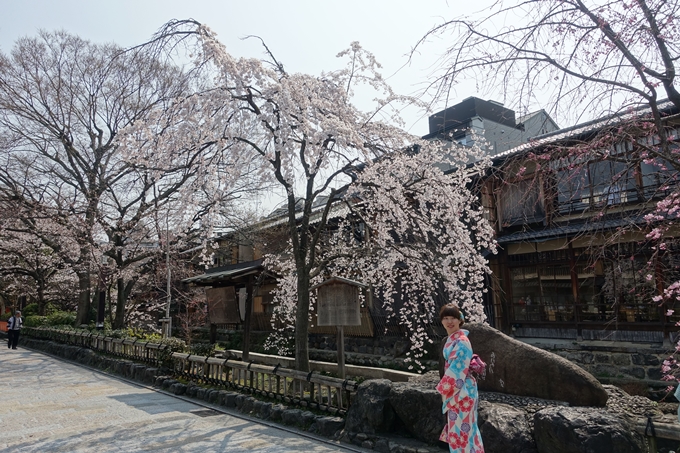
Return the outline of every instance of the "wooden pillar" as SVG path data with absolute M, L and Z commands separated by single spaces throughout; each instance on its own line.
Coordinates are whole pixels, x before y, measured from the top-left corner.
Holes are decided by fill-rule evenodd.
M 336 326 L 337 332 L 337 341 L 336 339 L 337 347 L 337 356 L 339 376 L 341 379 L 345 379 L 345 361 L 344 338 L 344 329 L 342 325 L 338 325 L 340 326 Z
M 498 253 L 499 267 L 502 273 L 502 280 L 500 285 L 506 296 L 504 307 L 503 304 L 502 292 L 501 295 L 501 303 L 504 310 L 503 317 L 504 324 L 500 330 L 504 331 L 507 335 L 512 333 L 512 321 L 515 319 L 513 301 L 512 281 L 508 265 L 508 260 L 507 249 L 503 249 Z
M 574 323 L 577 329 L 577 337 L 580 338 L 581 336 L 579 307 L 578 303 L 579 299 L 579 293 L 578 270 L 576 264 L 576 259 L 571 240 L 568 244 L 570 271 L 573 299 L 573 315 Z
M 662 326 L 662 332 L 664 340 L 663 344 L 670 347 L 672 342 L 672 328 L 675 324 L 667 322 L 666 312 L 666 308 L 662 302 L 657 308 L 657 311 L 659 315 Z M 664 277 L 661 259 L 666 256 L 658 253 L 655 257 L 654 267 L 655 269 L 655 278 L 657 295 L 664 295 Z
M 253 277 L 249 276 L 247 281 L 246 288 L 245 314 L 244 321 L 243 343 L 242 348 L 242 361 L 249 361 L 250 338 L 253 300 Z

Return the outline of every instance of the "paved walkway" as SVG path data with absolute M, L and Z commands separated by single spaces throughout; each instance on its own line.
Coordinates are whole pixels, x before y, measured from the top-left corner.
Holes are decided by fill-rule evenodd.
M 349 448 L 226 413 L 223 408 L 217 411 L 195 403 L 125 381 L 118 378 L 25 349 L 9 350 L 0 342 L 0 452 L 226 452 L 294 452 L 317 453 L 363 451 L 359 448 Z

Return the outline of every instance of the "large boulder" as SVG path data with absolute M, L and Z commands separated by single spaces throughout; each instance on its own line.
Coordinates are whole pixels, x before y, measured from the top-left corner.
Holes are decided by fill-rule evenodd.
M 525 411 L 505 404 L 480 401 L 478 412 L 478 424 L 482 437 L 486 453 L 538 453 L 536 444 L 531 434 L 531 430 Z
M 605 406 L 608 396 L 606 391 L 594 376 L 560 356 L 518 341 L 489 326 L 481 324 L 465 324 L 465 328 L 469 330 L 469 336 L 473 349 L 487 364 L 486 378 L 478 380 L 479 390 L 497 392 L 521 396 L 527 396 L 568 402 L 571 406 Z
M 442 412 L 442 397 L 434 388 L 425 388 L 409 383 L 393 383 L 389 398 L 389 403 L 406 430 L 415 438 L 433 444 L 437 442 L 446 421 L 446 417 Z
M 346 417 L 345 429 L 351 433 L 360 433 L 373 434 L 381 432 L 389 432 L 395 419 L 395 414 L 388 400 L 391 390 L 392 382 L 386 379 L 377 379 L 362 382 L 358 387 L 356 395 L 354 396 Z
M 603 410 L 569 407 L 550 407 L 537 412 L 534 416 L 534 436 L 539 453 L 641 453 L 647 451 L 642 438 L 634 432 L 628 421 L 619 416 Z

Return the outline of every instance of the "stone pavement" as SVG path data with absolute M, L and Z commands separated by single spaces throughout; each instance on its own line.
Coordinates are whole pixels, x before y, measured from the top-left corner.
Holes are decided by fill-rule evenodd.
M 0 452 L 228 452 L 295 452 L 318 453 L 367 451 L 357 447 L 342 445 L 291 429 L 283 429 L 228 412 L 221 408 L 202 405 L 42 354 L 24 349 L 20 346 L 16 351 L 0 347 L 0 445 Z

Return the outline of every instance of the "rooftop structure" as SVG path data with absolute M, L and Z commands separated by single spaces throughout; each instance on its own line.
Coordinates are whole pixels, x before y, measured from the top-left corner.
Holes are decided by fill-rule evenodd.
M 528 142 L 535 137 L 559 130 L 558 126 L 543 109 L 517 118 L 515 112 L 497 101 L 485 100 L 475 97 L 470 97 L 429 117 L 429 133 L 422 138 L 429 139 L 441 138 L 454 141 L 464 145 L 471 145 L 473 141 L 473 134 L 484 137 L 487 142 L 487 151 L 493 156 Z

